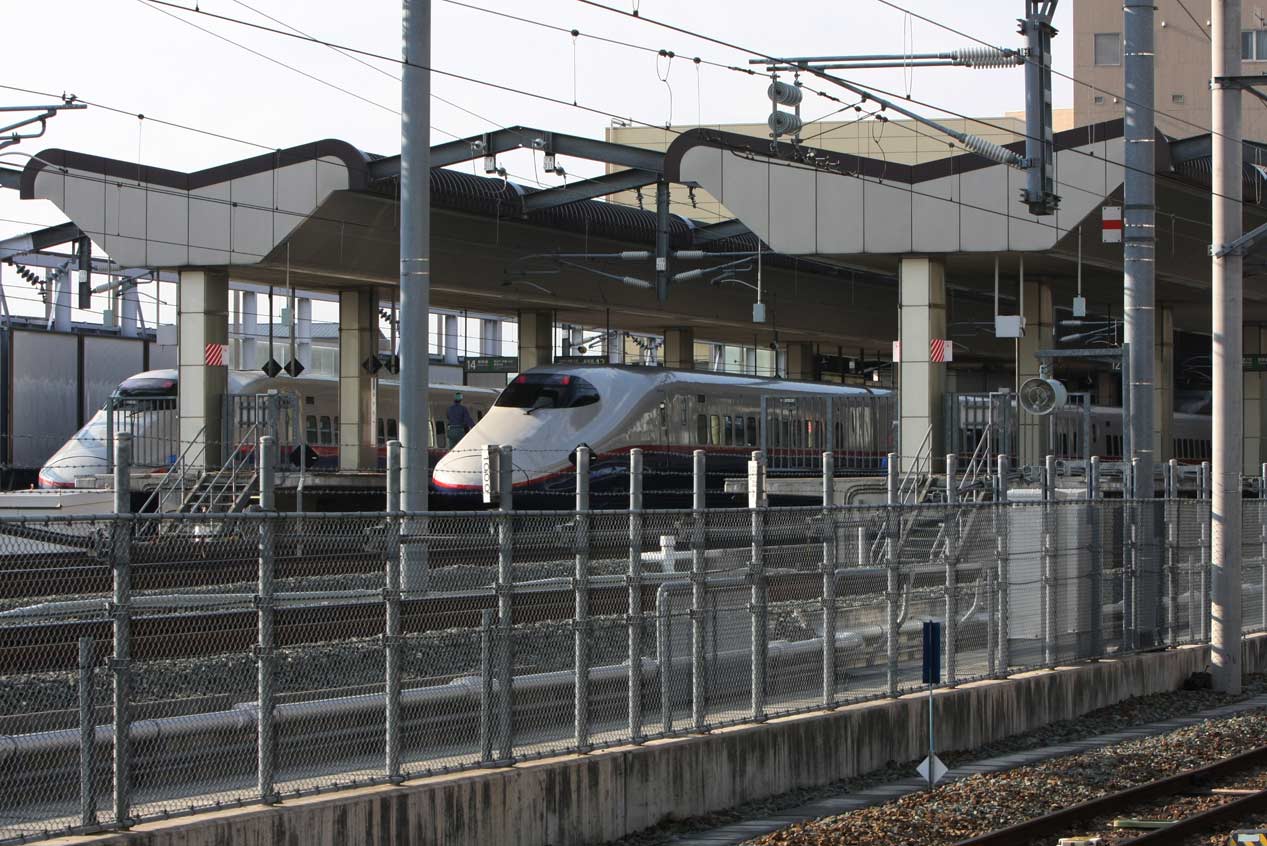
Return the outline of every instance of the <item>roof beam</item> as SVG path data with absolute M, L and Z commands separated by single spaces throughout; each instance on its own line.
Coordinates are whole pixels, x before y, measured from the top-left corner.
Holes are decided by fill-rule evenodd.
M 523 199 L 523 211 L 527 213 L 552 208 L 574 202 L 606 196 L 656 183 L 659 177 L 657 173 L 638 169 L 630 169 L 572 183 L 568 185 L 536 191 L 526 195 Z
M 7 188 L 15 190 L 20 190 L 20 180 L 22 171 L 17 169 L 5 167 L 0 167 L 0 188 Z
M 750 229 L 738 219 L 730 219 L 695 229 L 692 233 L 693 240 L 697 243 L 706 243 L 712 241 L 735 237 L 740 237 L 753 234 Z
M 663 171 L 664 154 L 636 147 L 531 128 L 516 126 L 433 146 L 431 151 L 432 167 L 443 167 L 522 148 L 531 149 L 659 173 Z M 369 175 L 371 180 L 380 180 L 398 177 L 400 172 L 400 156 L 393 156 L 369 162 Z
M 83 236 L 82 231 L 73 223 L 67 222 L 0 241 L 0 258 L 4 258 L 44 250 L 50 247 L 70 242 Z

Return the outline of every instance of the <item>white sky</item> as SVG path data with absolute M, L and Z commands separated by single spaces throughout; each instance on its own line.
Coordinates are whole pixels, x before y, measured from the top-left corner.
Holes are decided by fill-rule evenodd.
M 4 17 L 8 31 L 47 35 L 6 41 L 2 84 L 58 95 L 64 91 L 129 114 L 95 108 L 62 114 L 50 122 L 45 136 L 5 150 L 29 154 L 56 147 L 182 170 L 194 170 L 321 138 L 341 138 L 370 153 L 399 152 L 399 65 L 371 60 L 377 71 L 326 48 L 138 0 L 7 0 Z M 746 67 L 749 55 L 571 0 L 461 0 L 470 5 L 679 54 L 670 62 L 655 54 L 578 38 L 549 30 L 441 0 L 433 0 L 433 67 L 566 100 L 633 119 L 654 124 L 760 122 L 769 111 L 765 78 L 692 63 L 690 56 Z M 798 0 L 776 3 L 741 0 L 603 0 L 610 5 L 772 55 L 927 52 L 978 45 L 873 0 Z M 400 0 L 200 0 L 202 10 L 277 27 L 243 3 L 321 39 L 388 56 L 400 56 Z M 432 98 L 432 143 L 517 124 L 599 138 L 610 120 L 601 115 L 435 75 L 432 91 L 481 118 Z M 909 85 L 913 97 L 970 115 L 993 115 L 1023 109 L 1023 70 L 942 69 L 855 72 L 849 77 L 898 92 Z M 1022 46 L 1015 19 L 1024 12 L 1023 0 L 905 0 L 901 5 L 999 46 Z M 51 203 L 18 200 L 14 191 L 0 190 L 0 238 L 63 220 Z M 1059 6 L 1054 62 L 1057 71 L 1072 72 L 1072 0 Z M 533 155 L 524 151 L 499 160 L 520 181 L 533 182 Z M 353 93 L 344 93 L 189 26 L 190 22 Z M 0 106 L 46 103 L 47 98 L 0 87 Z M 138 113 L 261 145 L 223 140 L 135 118 Z M 801 110 L 808 121 L 839 107 L 811 94 Z M 1071 82 L 1055 79 L 1055 105 L 1071 105 Z M 570 174 L 596 174 L 599 165 L 563 159 Z M 23 166 L 24 156 L 0 154 L 0 164 Z

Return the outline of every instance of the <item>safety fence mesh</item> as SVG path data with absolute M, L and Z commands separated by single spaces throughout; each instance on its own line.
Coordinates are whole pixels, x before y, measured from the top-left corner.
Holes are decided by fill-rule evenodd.
M 943 623 L 942 684 L 1209 639 L 1210 505 L 1204 500 L 1024 499 L 881 506 L 398 513 L 134 515 L 0 520 L 0 841 L 34 839 L 175 814 L 634 742 L 903 693 L 922 687 L 921 625 L 931 619 Z M 1267 510 L 1262 499 L 1244 502 L 1243 613 L 1245 631 L 1267 631 L 1262 585 L 1267 562 Z

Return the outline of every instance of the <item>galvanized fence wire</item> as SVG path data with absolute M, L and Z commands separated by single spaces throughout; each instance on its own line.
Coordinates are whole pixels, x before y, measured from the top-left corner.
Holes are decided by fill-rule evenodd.
M 705 730 L 920 689 L 922 621 L 944 623 L 943 684 L 1208 638 L 1209 504 L 1192 498 L 1150 501 L 1019 498 L 1012 502 L 874 506 L 316 514 L 255 513 L 0 520 L 0 840 L 30 839 L 227 805 L 256 802 Z M 1267 517 L 1259 501 L 1246 502 L 1245 629 L 1262 629 L 1262 536 L 1250 537 Z

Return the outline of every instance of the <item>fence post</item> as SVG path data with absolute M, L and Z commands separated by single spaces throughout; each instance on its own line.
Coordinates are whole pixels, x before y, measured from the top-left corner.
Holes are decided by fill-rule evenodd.
M 945 625 L 944 644 L 946 683 L 952 686 L 956 680 L 957 622 L 957 579 L 956 566 L 959 559 L 957 453 L 949 453 L 945 457 L 946 477 L 946 509 L 945 526 L 946 538 L 944 603 Z
M 497 585 L 500 632 L 499 724 L 500 758 L 504 763 L 513 760 L 513 594 L 514 590 L 513 565 L 513 447 L 504 444 L 500 449 L 499 465 L 500 477 L 500 495 L 498 521 L 499 533 L 499 547 Z
M 759 450 L 752 453 L 749 465 L 748 482 L 748 493 L 751 523 L 751 557 L 750 566 L 751 602 L 751 719 L 758 722 L 765 720 L 765 702 L 767 639 L 767 610 L 766 581 L 764 564 L 765 504 L 765 453 Z
M 996 553 L 997 571 L 998 658 L 997 673 L 1006 676 L 1010 666 L 1009 595 L 1009 532 L 1010 514 L 1008 504 L 1008 484 L 1009 460 L 1007 454 L 997 456 L 998 501 L 995 507 L 1001 518 L 997 527 Z
M 1122 652 L 1133 651 L 1136 647 L 1136 593 L 1139 568 L 1139 537 L 1138 500 L 1134 499 L 1135 479 L 1139 469 L 1137 458 L 1132 458 L 1130 464 L 1130 487 L 1124 487 L 1123 495 L 1126 511 L 1127 525 L 1124 535 L 1127 545 L 1127 554 L 1124 561 L 1123 581 Z
M 835 576 L 838 560 L 838 535 L 834 505 L 834 453 L 830 450 L 822 453 L 822 528 L 823 532 L 822 567 L 822 606 L 823 635 L 822 658 L 822 706 L 831 707 L 834 702 L 836 671 L 836 605 Z
M 1167 627 L 1167 644 L 1173 648 L 1177 642 L 1177 587 L 1176 570 L 1178 562 L 1178 526 L 1180 510 L 1178 506 L 1178 460 L 1173 458 L 1165 465 L 1164 476 L 1164 502 L 1166 537 L 1165 575 L 1167 603 L 1166 621 Z
M 113 809 L 116 827 L 125 828 L 129 827 L 130 796 L 130 721 L 129 717 L 130 647 L 130 542 L 133 525 L 129 517 L 130 501 L 131 435 L 119 432 L 115 440 L 114 463 L 114 504 L 115 516 L 112 541 L 113 585 L 112 607 L 113 615 L 113 654 L 111 662 L 113 677 Z
M 898 453 L 889 453 L 887 464 L 887 486 L 884 552 L 886 572 L 886 667 L 887 689 L 889 697 L 896 697 L 898 689 L 899 621 L 899 577 L 897 555 L 897 545 L 894 540 L 895 532 L 900 538 L 900 504 L 898 500 L 898 489 L 899 485 L 898 466 Z
M 1101 516 L 1097 504 L 1100 494 L 1099 478 L 1100 474 L 1100 456 L 1091 456 L 1087 478 L 1088 521 L 1090 528 L 1090 611 L 1091 656 L 1096 659 L 1104 655 L 1103 631 L 1103 565 L 1101 549 Z
M 692 457 L 692 473 L 693 495 L 692 499 L 691 572 L 692 595 L 691 608 L 691 638 L 692 724 L 695 731 L 704 732 L 706 723 L 707 681 L 705 616 L 707 567 L 706 556 L 707 537 L 706 514 L 706 451 L 694 450 Z
M 642 742 L 642 651 L 643 629 L 642 598 L 643 482 L 643 452 L 639 447 L 630 450 L 628 596 L 628 645 L 629 671 L 627 684 L 629 737 L 631 742 L 637 744 Z
M 96 723 L 93 681 L 93 667 L 95 644 L 91 637 L 81 637 L 79 641 L 78 672 L 78 696 L 80 739 L 80 762 L 79 774 L 80 796 L 80 825 L 93 827 L 97 822 L 96 791 L 95 787 Z
M 386 507 L 388 512 L 387 523 L 384 600 L 385 608 L 384 648 L 385 666 L 385 773 L 390 780 L 399 780 L 401 771 L 400 764 L 401 733 L 400 728 L 401 662 L 401 546 L 400 541 L 401 519 L 401 444 L 399 440 L 390 440 L 386 446 Z
M 258 454 L 259 508 L 265 514 L 260 521 L 258 543 L 257 634 L 257 790 L 260 800 L 268 805 L 278 800 L 274 788 L 275 765 L 274 752 L 274 614 L 273 600 L 274 596 L 275 494 L 276 441 L 271 435 L 259 437 Z
M 577 753 L 589 751 L 589 670 L 590 666 L 589 645 L 589 514 L 590 452 L 587 446 L 581 445 L 575 451 L 576 473 L 574 548 L 575 552 L 574 591 L 574 738 Z
M 1259 495 L 1259 515 L 1261 540 L 1260 563 L 1260 627 L 1267 632 L 1267 463 L 1263 463 L 1261 469 Z
M 481 764 L 490 764 L 493 760 L 493 735 L 492 712 L 494 696 L 493 640 L 494 636 L 494 622 L 495 612 L 491 609 L 483 609 L 481 617 L 480 642 L 480 666 L 481 688 L 479 719 L 479 729 L 481 756 L 480 760 Z
M 673 728 L 672 679 L 673 664 L 670 619 L 671 602 L 669 598 L 669 592 L 662 583 L 657 592 L 656 613 L 656 651 L 660 693 L 661 717 L 661 730 L 664 735 L 672 734 Z
M 1201 462 L 1200 498 L 1204 505 L 1200 517 L 1199 595 L 1200 637 L 1202 642 L 1208 641 L 1211 629 L 1210 622 L 1210 592 L 1209 588 L 1211 559 L 1211 529 L 1210 524 L 1211 470 L 1209 462 Z M 1188 592 L 1192 593 L 1191 580 Z
M 112 394 L 107 397 L 105 405 L 106 417 L 106 457 L 107 465 L 106 472 L 112 474 L 115 468 L 115 409 L 116 397 Z M 179 448 L 176 454 L 180 454 Z
M 1042 498 L 1041 575 L 1042 620 L 1044 664 L 1050 670 L 1056 665 L 1056 649 L 1057 627 L 1054 579 L 1055 492 L 1056 474 L 1055 456 L 1050 454 L 1045 457 Z

